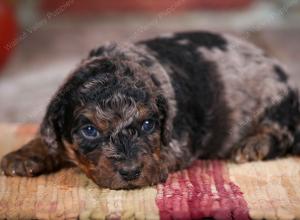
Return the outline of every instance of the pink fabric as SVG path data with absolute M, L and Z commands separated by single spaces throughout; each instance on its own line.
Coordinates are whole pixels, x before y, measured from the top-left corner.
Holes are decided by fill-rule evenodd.
M 198 160 L 189 169 L 175 173 L 170 175 L 166 183 L 158 185 L 158 192 L 156 200 L 160 213 L 160 219 L 194 219 L 211 218 L 223 220 L 232 219 L 245 220 L 249 219 L 248 209 L 247 204 L 239 187 L 229 180 L 227 170 L 222 162 L 218 161 L 202 161 Z

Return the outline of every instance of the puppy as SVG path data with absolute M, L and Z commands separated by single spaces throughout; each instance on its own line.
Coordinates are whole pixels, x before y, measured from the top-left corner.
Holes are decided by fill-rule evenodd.
M 299 100 L 297 91 L 290 86 L 287 73 L 277 61 L 266 56 L 263 51 L 250 44 L 232 36 L 206 32 L 189 32 L 165 35 L 160 37 L 131 44 L 121 45 L 110 43 L 91 51 L 89 55 L 70 76 L 54 96 L 50 102 L 36 138 L 18 150 L 7 155 L 2 159 L 1 166 L 5 174 L 11 176 L 34 176 L 58 170 L 70 162 L 76 165 L 99 186 L 114 189 L 127 189 L 156 184 L 165 181 L 169 173 L 188 167 L 195 159 L 231 159 L 237 162 L 270 159 L 290 153 L 299 154 L 300 126 Z

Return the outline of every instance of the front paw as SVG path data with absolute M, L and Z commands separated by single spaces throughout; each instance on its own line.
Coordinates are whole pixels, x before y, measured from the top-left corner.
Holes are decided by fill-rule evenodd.
M 272 144 L 272 141 L 269 136 L 255 136 L 248 138 L 240 143 L 236 149 L 232 156 L 233 161 L 237 163 L 244 163 L 250 161 L 254 161 L 261 160 L 265 159 L 268 154 L 269 154 L 270 148 Z
M 13 152 L 8 154 L 2 158 L 1 164 L 1 168 L 6 176 L 20 176 L 29 177 L 36 176 L 44 172 L 45 168 L 45 161 L 43 161 L 43 159 L 38 157 L 34 155 L 25 155 L 20 152 L 16 151 L 18 152 Z

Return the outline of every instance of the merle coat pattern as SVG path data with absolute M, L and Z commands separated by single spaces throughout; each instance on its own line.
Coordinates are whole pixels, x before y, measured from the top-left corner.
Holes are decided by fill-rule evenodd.
M 206 32 L 185 32 L 165 35 L 133 44 L 124 44 L 108 43 L 91 51 L 65 82 L 52 99 L 48 107 L 36 138 L 18 150 L 7 155 L 2 160 L 1 165 L 6 175 L 34 176 L 55 171 L 71 163 L 76 165 L 100 186 L 116 189 L 141 187 L 165 181 L 169 172 L 185 168 L 198 158 L 230 159 L 237 162 L 270 159 L 290 153 L 298 154 L 300 150 L 299 143 L 300 138 L 299 125 L 299 99 L 297 91 L 290 84 L 285 68 L 277 61 L 265 55 L 263 51 L 251 44 L 229 35 Z

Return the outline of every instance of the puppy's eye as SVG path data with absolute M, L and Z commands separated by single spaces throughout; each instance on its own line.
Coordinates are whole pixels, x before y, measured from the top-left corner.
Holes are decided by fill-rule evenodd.
M 99 137 L 100 135 L 99 131 L 92 125 L 87 125 L 81 128 L 81 132 L 84 137 L 88 139 L 95 139 Z
M 155 121 L 151 119 L 147 119 L 149 120 L 145 120 L 142 125 L 142 130 L 145 132 L 150 133 L 154 130 L 155 126 Z

